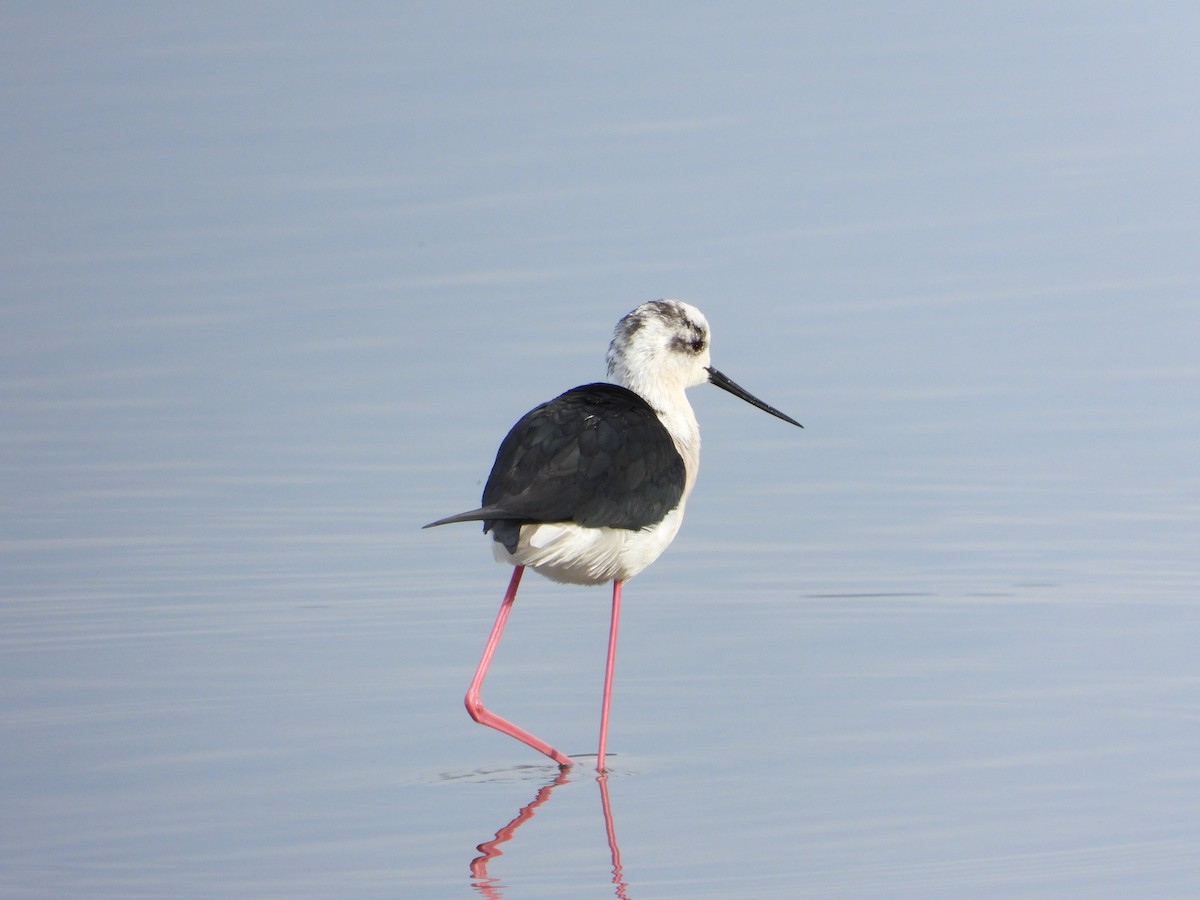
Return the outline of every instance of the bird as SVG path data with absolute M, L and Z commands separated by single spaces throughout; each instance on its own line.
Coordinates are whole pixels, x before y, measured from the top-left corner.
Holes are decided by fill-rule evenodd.
M 685 394 L 687 388 L 707 382 L 794 426 L 803 427 L 799 422 L 748 392 L 711 365 L 709 323 L 699 309 L 678 299 L 660 299 L 644 302 L 618 321 L 606 355 L 608 381 L 578 386 L 531 410 L 513 426 L 499 447 L 478 508 L 436 520 L 423 528 L 477 520 L 491 537 L 495 559 L 513 567 L 512 576 L 464 701 L 471 718 L 529 745 L 566 769 L 575 764 L 569 756 L 484 707 L 481 688 L 516 597 L 524 569 L 530 568 L 556 582 L 586 585 L 612 584 L 612 601 L 596 769 L 605 774 L 607 736 L 622 586 L 656 560 L 677 535 L 698 471 L 700 438 L 698 422 Z

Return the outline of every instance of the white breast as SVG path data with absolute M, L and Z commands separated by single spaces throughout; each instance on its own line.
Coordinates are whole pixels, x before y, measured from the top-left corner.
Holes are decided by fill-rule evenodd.
M 511 555 L 501 543 L 493 541 L 493 552 L 498 561 L 512 565 L 524 565 L 555 581 L 576 584 L 601 584 L 615 580 L 627 581 L 657 559 L 676 536 L 682 522 L 684 506 L 683 501 L 654 526 L 641 530 L 587 527 L 567 522 L 522 525 L 516 552 Z

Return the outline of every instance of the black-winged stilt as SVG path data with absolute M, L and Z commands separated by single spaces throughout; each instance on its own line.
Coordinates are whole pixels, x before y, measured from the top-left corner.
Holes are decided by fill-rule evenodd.
M 465 701 L 472 718 L 526 743 L 565 767 L 574 761 L 550 745 L 486 709 L 479 693 L 515 597 L 525 566 L 556 581 L 577 584 L 613 583 L 612 611 L 602 703 L 597 769 L 603 773 L 622 584 L 656 560 L 677 534 L 697 474 L 700 442 L 698 424 L 684 389 L 707 381 L 793 425 L 801 424 L 757 398 L 710 366 L 708 321 L 697 308 L 678 300 L 655 300 L 640 305 L 617 323 L 607 356 L 609 382 L 576 387 L 525 414 L 503 440 L 482 496 L 482 507 L 429 523 L 426 528 L 455 522 L 482 521 L 484 532 L 492 531 L 495 558 L 515 568 Z

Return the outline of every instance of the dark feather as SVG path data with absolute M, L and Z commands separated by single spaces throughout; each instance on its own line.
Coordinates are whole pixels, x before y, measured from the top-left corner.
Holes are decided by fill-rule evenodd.
M 481 508 L 432 522 L 427 527 L 465 521 L 482 521 L 484 528 L 511 551 L 515 550 L 519 528 L 523 523 L 572 522 L 587 527 L 608 527 L 635 530 L 654 525 L 679 504 L 685 481 L 684 463 L 667 431 L 651 407 L 638 394 L 618 385 L 598 383 L 575 388 L 530 411 L 511 429 L 501 445 L 483 494 Z

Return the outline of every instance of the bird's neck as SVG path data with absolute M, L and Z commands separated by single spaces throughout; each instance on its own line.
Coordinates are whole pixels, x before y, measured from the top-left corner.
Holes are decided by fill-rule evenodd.
M 657 384 L 629 384 L 625 385 L 643 397 L 654 410 L 670 435 L 685 464 L 686 478 L 684 498 L 690 493 L 695 482 L 698 468 L 700 445 L 700 437 L 698 423 L 683 386 Z
M 700 440 L 698 424 L 690 404 L 684 399 L 681 406 L 677 406 L 668 414 L 659 414 L 685 464 L 686 478 L 684 492 L 680 502 L 689 495 L 695 483 L 698 471 L 700 444 Z

